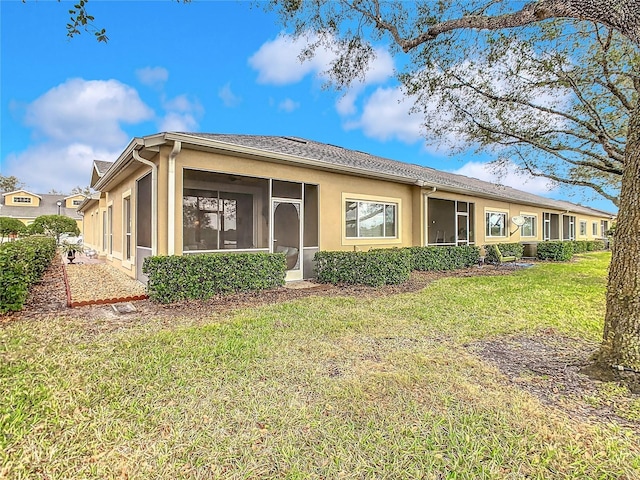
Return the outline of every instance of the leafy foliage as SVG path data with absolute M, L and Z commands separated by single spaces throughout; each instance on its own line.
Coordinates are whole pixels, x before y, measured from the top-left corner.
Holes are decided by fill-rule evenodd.
M 379 286 L 387 284 L 399 284 L 409 279 L 411 268 L 411 252 L 407 249 L 377 249 L 365 252 L 323 251 L 316 253 L 314 259 L 316 263 L 316 280 L 321 283 L 344 284 L 359 284 L 373 286 Z
M 0 192 L 10 192 L 18 190 L 26 185 L 15 176 L 5 176 L 0 174 Z
M 480 249 L 475 246 L 455 246 L 439 247 L 427 246 L 425 247 L 408 247 L 411 254 L 411 266 L 412 270 L 425 271 L 439 271 L 454 270 L 471 266 L 477 265 L 480 255 Z
M 24 232 L 27 229 L 24 223 L 17 219 L 8 217 L 0 217 L 0 243 L 2 243 L 3 238 L 12 235 L 17 235 Z
M 50 264 L 55 255 L 56 249 L 56 244 L 53 238 L 33 236 L 13 242 L 0 245 L 0 313 L 5 313 L 9 311 L 17 311 L 21 309 L 27 297 L 31 285 L 39 281 L 45 270 Z
M 553 241 L 538 242 L 537 249 L 537 256 L 540 260 L 563 261 L 568 261 L 572 258 L 574 251 L 573 245 L 571 242 Z
M 201 254 L 178 256 L 156 256 L 144 258 L 143 271 L 149 278 L 147 287 L 150 299 L 162 303 L 170 303 L 190 299 L 206 299 L 219 294 L 274 288 L 284 284 L 286 268 L 286 259 L 283 253 L 233 253 L 229 254 Z
M 375 42 L 386 42 L 392 55 L 407 54 L 398 75 L 404 95 L 414 104 L 414 112 L 422 116 L 428 142 L 444 144 L 453 152 L 469 148 L 488 150 L 500 156 L 494 167 L 499 170 L 517 165 L 531 175 L 547 177 L 553 181 L 590 188 L 616 204 L 618 200 L 629 119 L 637 102 L 634 68 L 640 61 L 637 3 L 633 1 L 613 3 L 604 1 L 549 0 L 520 3 L 503 0 L 429 1 L 413 2 L 368 0 L 355 2 L 305 2 L 272 0 L 266 8 L 277 12 L 285 26 L 293 28 L 295 35 L 310 40 L 300 56 L 307 60 L 325 49 L 335 54 L 327 72 L 337 87 L 346 88 L 365 76 L 375 57 Z
M 56 243 L 59 243 L 60 234 L 67 233 L 74 235 L 79 235 L 80 231 L 75 220 L 69 217 L 58 215 L 43 215 L 36 218 L 32 224 L 29 227 L 30 232 L 34 234 L 43 234 L 48 236 L 52 236 L 56 238 Z

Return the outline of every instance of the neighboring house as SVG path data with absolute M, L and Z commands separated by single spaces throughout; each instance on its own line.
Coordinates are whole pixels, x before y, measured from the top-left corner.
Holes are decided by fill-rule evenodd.
M 161 133 L 133 140 L 113 164 L 95 162 L 91 187 L 101 193 L 86 200 L 80 208 L 85 220 L 84 241 L 132 277 L 144 280 L 141 270 L 143 259 L 150 255 L 184 255 L 206 252 L 285 252 L 288 265 L 287 280 L 310 278 L 313 274 L 313 255 L 320 250 L 360 250 L 421 245 L 480 245 L 504 242 L 536 242 L 544 240 L 582 240 L 603 238 L 613 218 L 611 214 L 567 202 L 548 199 L 519 190 L 429 168 L 395 161 L 335 146 L 293 137 L 182 133 Z M 518 228 L 510 219 L 519 215 L 525 224 Z
M 11 192 L 2 193 L 0 203 L 0 216 L 16 218 L 23 222 L 25 225 L 29 225 L 38 217 L 42 215 L 63 215 L 75 219 L 81 232 L 83 228 L 83 217 L 78 211 L 78 207 L 83 203 L 85 196 L 81 194 L 66 196 L 51 194 L 35 194 L 22 189 Z

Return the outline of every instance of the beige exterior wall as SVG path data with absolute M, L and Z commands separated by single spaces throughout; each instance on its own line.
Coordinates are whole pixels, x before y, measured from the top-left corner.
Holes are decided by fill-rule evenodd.
M 157 166 L 158 193 L 157 204 L 158 238 L 157 253 L 161 255 L 172 254 L 181 255 L 183 248 L 183 175 L 186 169 L 303 183 L 318 185 L 319 198 L 318 227 L 319 246 L 321 250 L 367 250 L 371 248 L 401 247 L 427 244 L 429 220 L 427 199 L 457 200 L 474 203 L 474 219 L 470 227 L 474 232 L 474 244 L 480 246 L 491 243 L 543 241 L 543 213 L 547 212 L 562 215 L 563 211 L 513 203 L 442 191 L 389 181 L 367 178 L 349 174 L 316 170 L 309 167 L 259 160 L 184 148 L 176 158 L 172 189 L 168 161 L 172 147 L 162 146 L 153 161 Z M 135 279 L 137 266 L 136 249 L 137 198 L 136 181 L 150 171 L 150 167 L 134 161 L 113 183 L 113 187 L 102 193 L 99 201 L 89 202 L 83 209 L 85 217 L 84 233 L 86 245 L 94 249 L 110 263 Z M 386 202 L 396 204 L 398 208 L 397 238 L 372 239 L 347 238 L 345 230 L 345 204 L 347 200 Z M 575 229 L 577 240 L 601 238 L 600 221 L 604 218 L 573 214 L 576 218 Z M 505 237 L 487 237 L 485 233 L 485 212 L 505 212 L 507 220 Z M 132 227 L 130 259 L 125 258 L 124 222 L 123 207 L 125 198 L 130 198 Z M 526 237 L 510 220 L 517 215 L 530 215 L 536 218 L 536 236 Z M 109 248 L 109 234 L 104 242 L 103 216 L 111 206 L 113 245 Z M 580 233 L 580 222 L 586 222 L 586 232 Z M 593 234 L 593 223 L 597 223 L 597 234 Z M 173 195 L 173 213 L 169 196 Z
M 560 236 L 562 240 L 562 215 L 575 216 L 575 240 L 592 240 L 604 238 L 601 232 L 600 223 L 607 217 L 597 217 L 550 208 L 502 201 L 473 196 L 447 192 L 438 191 L 434 193 L 424 192 L 428 199 L 456 200 L 473 203 L 475 208 L 473 226 L 475 244 L 480 246 L 488 244 L 502 243 L 531 242 L 543 241 L 543 225 L 544 213 L 550 213 L 559 215 L 560 227 Z M 486 235 L 486 216 L 487 212 L 505 213 L 507 220 L 505 235 L 500 237 L 490 237 Z M 516 226 L 511 220 L 515 216 L 535 216 L 535 236 L 524 235 L 521 229 Z M 582 235 L 580 231 L 580 222 L 586 222 L 586 234 Z M 427 211 L 425 215 L 427 228 L 430 224 Z M 597 233 L 593 234 L 593 224 L 597 224 Z M 608 220 L 609 227 L 612 221 Z
M 371 248 L 398 247 L 413 245 L 415 196 L 416 186 L 401 184 L 344 174 L 321 171 L 302 167 L 234 157 L 192 150 L 184 150 L 178 157 L 176 164 L 175 215 L 174 214 L 176 254 L 182 249 L 182 188 L 183 170 L 184 168 L 304 183 L 319 185 L 319 242 L 321 250 L 367 250 Z M 397 203 L 399 214 L 398 239 L 346 239 L 344 228 L 344 217 L 345 199 L 366 201 L 371 200 Z M 165 211 L 167 203 L 164 197 L 159 202 L 159 212 Z M 160 223 L 160 232 L 166 232 L 166 223 Z M 159 173 L 160 182 L 166 182 L 166 176 Z M 165 242 L 160 242 L 160 253 L 164 252 Z M 166 192 L 165 188 L 161 187 L 160 192 Z M 159 235 L 165 239 L 167 235 Z
M 91 202 L 83 208 L 84 216 L 84 243 L 86 247 L 96 250 L 99 256 L 104 258 L 111 264 L 135 279 L 137 262 L 136 255 L 136 244 L 135 231 L 137 207 L 136 186 L 136 181 L 150 171 L 149 167 L 136 163 L 123 179 L 112 189 L 102 193 L 99 201 Z M 131 226 L 131 240 L 130 258 L 126 258 L 126 244 L 124 206 L 126 197 L 130 202 Z M 104 228 L 105 216 L 107 229 Z M 112 232 L 108 231 L 111 224 Z M 111 211 L 111 219 L 108 218 Z

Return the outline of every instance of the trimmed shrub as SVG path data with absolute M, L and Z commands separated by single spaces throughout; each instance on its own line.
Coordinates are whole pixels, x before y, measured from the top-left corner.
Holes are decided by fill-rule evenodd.
M 162 303 L 170 303 L 190 299 L 205 299 L 221 294 L 275 288 L 284 284 L 286 272 L 286 259 L 283 253 L 231 253 L 227 254 L 199 254 L 179 256 L 156 256 L 144 258 L 143 271 L 148 277 L 147 289 L 150 299 Z
M 537 255 L 538 259 L 542 260 L 561 261 L 567 261 L 571 259 L 574 253 L 573 246 L 573 242 L 552 241 L 538 242 Z
M 0 313 L 5 313 L 9 311 L 17 311 L 21 310 L 28 295 L 29 287 L 40 280 L 45 270 L 51 263 L 55 255 L 56 249 L 55 239 L 35 236 L 0 245 Z
M 586 241 L 572 241 L 573 252 L 576 253 L 584 253 L 588 251 L 588 242 Z
M 480 255 L 480 248 L 475 246 L 427 246 L 423 247 L 407 247 L 411 254 L 411 269 L 421 271 L 444 271 L 465 268 L 470 266 L 477 265 Z
M 501 243 L 495 244 L 485 245 L 485 261 L 488 263 L 498 263 L 498 257 L 496 251 L 495 253 L 495 248 L 499 248 L 500 252 L 503 257 L 510 256 L 515 256 L 518 260 L 523 256 L 524 252 L 524 245 L 520 243 Z
M 586 251 L 600 251 L 605 249 L 605 242 L 600 240 L 596 240 L 592 241 L 587 241 L 586 244 Z
M 314 258 L 316 266 L 316 280 L 321 283 L 342 284 L 359 284 L 373 286 L 379 286 L 387 284 L 399 284 L 408 280 L 411 272 L 411 253 L 409 249 L 377 249 L 363 252 L 322 251 L 316 253 Z

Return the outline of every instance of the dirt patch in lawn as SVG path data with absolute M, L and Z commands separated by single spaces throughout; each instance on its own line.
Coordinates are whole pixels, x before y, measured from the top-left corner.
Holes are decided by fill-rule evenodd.
M 565 336 L 550 328 L 532 335 L 502 337 L 475 343 L 468 346 L 470 350 L 487 362 L 495 365 L 510 383 L 538 398 L 541 402 L 566 412 L 569 416 L 592 423 L 614 423 L 631 429 L 640 435 L 640 395 L 632 393 L 628 385 L 633 385 L 634 379 L 612 371 L 611 381 L 606 382 L 594 380 L 582 372 L 597 349 L 598 344 Z

